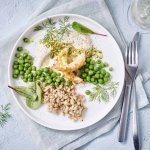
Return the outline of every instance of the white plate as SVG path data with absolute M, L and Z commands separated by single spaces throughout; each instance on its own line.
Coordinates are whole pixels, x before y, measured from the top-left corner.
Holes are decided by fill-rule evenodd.
M 86 114 L 85 112 L 84 120 L 83 122 L 77 121 L 79 122 L 75 122 L 61 115 L 57 115 L 47 112 L 47 106 L 46 104 L 42 105 L 39 109 L 35 110 L 32 110 L 28 108 L 25 104 L 25 102 L 24 98 L 20 96 L 13 91 L 12 92 L 17 104 L 26 115 L 36 122 L 46 127 L 54 129 L 63 130 L 74 130 L 84 128 L 89 126 L 101 120 L 102 119 L 110 112 L 117 102 L 121 94 L 123 88 L 125 71 L 124 73 L 124 63 L 122 55 L 119 47 L 115 40 L 109 32 L 102 26 L 96 22 L 86 17 L 80 16 L 81 15 L 67 14 L 58 14 L 60 15 L 49 16 L 49 18 L 51 18 L 57 22 L 58 20 L 59 19 L 65 16 L 69 16 L 69 20 L 70 22 L 75 21 L 79 22 L 83 24 L 98 33 L 101 33 L 109 35 L 107 36 L 98 36 L 92 35 L 91 37 L 93 41 L 93 44 L 99 49 L 103 51 L 103 56 L 104 56 L 103 60 L 108 62 L 115 69 L 112 73 L 112 81 L 119 82 L 119 86 L 117 90 L 117 94 L 115 98 L 111 98 L 109 102 L 107 103 L 100 103 L 96 101 L 93 102 L 89 101 L 88 97 L 86 97 L 86 102 L 85 104 L 88 108 Z M 42 31 L 34 32 L 33 31 L 34 26 L 35 26 L 48 18 L 45 18 L 41 20 L 32 25 L 25 30 L 17 41 L 13 48 L 10 58 L 9 67 L 9 84 L 13 86 L 18 85 L 25 84 L 20 80 L 14 80 L 12 77 L 12 64 L 14 60 L 14 56 L 16 52 L 17 47 L 21 45 L 26 49 L 28 50 L 30 54 L 34 57 L 35 54 L 38 49 L 38 44 L 39 44 L 38 40 L 42 35 Z M 79 93 L 84 93 L 85 90 L 91 88 L 90 84 L 85 85 L 87 86 L 82 86 L 78 88 Z M 33 43 L 28 45 L 28 44 L 23 43 L 23 39 L 24 37 L 28 37 L 31 39 L 35 39 Z

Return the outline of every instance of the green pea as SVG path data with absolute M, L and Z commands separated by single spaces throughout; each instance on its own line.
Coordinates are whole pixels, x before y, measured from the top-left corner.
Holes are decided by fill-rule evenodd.
M 19 51 L 19 52 L 23 50 L 23 47 L 19 47 L 18 46 L 17 51 Z
M 113 67 L 111 67 L 110 66 L 109 71 L 113 71 Z
M 24 63 L 29 63 L 31 61 L 27 59 L 23 60 L 26 62 Z
M 95 78 L 99 79 L 98 78 L 101 76 L 99 74 L 95 74 Z
M 28 74 L 32 71 L 29 70 L 26 70 L 25 73 Z
M 94 65 L 95 61 L 93 60 L 91 60 L 90 63 L 92 65 Z
M 89 83 L 90 81 L 90 77 L 88 76 L 87 75 L 86 79 Z
M 46 76 L 43 72 L 41 75 L 41 77 L 45 77 Z
M 104 79 L 105 84 L 107 82 L 108 82 L 109 79 L 106 77 Z
M 97 84 L 99 82 L 96 80 L 92 83 Z
M 91 78 L 91 82 L 94 82 L 95 80 L 95 78 Z
M 109 63 L 105 62 L 102 64 L 106 67 L 109 65 L 107 64 Z
M 99 70 L 99 67 L 94 67 L 94 70 L 95 72 Z
M 86 61 L 87 62 L 89 63 L 91 60 L 90 58 L 87 58 Z
M 62 78 L 60 78 L 61 82 L 64 82 L 64 78 L 60 77 Z
M 60 83 L 59 82 L 55 82 L 55 84 L 57 87 Z
M 19 58 L 20 56 L 19 52 L 18 54 L 17 52 L 15 55 L 16 58 Z
M 86 73 L 83 73 L 82 76 L 84 78 L 87 76 Z
M 24 63 L 24 59 L 21 58 L 21 55 L 19 58 L 19 64 L 23 64 Z
M 28 69 L 31 73 L 32 70 L 32 67 L 28 67 Z
M 49 69 L 49 74 L 52 74 L 53 72 L 53 70 Z
M 48 79 L 47 82 L 48 84 L 52 83 L 52 79 Z
M 99 60 L 101 59 L 97 60 L 97 64 L 101 64 L 101 60 Z
M 88 70 L 86 67 L 85 72 L 88 73 L 89 69 Z
M 101 85 L 102 84 L 104 83 L 103 79 L 98 79 L 98 81 Z
M 54 76 L 52 80 L 55 82 L 57 78 L 55 77 Z
M 28 53 L 26 52 L 23 53 L 23 58 L 26 58 L 28 55 Z
M 106 70 L 105 69 L 101 69 L 101 74 L 105 75 L 106 74 Z
M 43 78 L 42 76 L 40 79 L 41 82 L 44 82 L 45 80 L 44 76 Z
M 85 93 L 86 95 L 90 95 L 91 93 L 91 91 L 90 90 L 86 90 Z
M 53 81 L 51 84 L 54 88 L 55 84 Z
M 45 68 L 42 70 L 46 73 L 49 73 L 49 68 Z
M 69 80 L 66 81 L 66 86 L 71 86 L 72 82 Z
M 28 82 L 33 82 L 33 78 L 28 78 Z
M 57 75 L 58 76 L 60 76 L 62 74 L 58 72 Z
M 34 78 L 35 76 L 36 78 L 36 72 L 32 72 Z
M 14 61 L 13 65 L 14 64 L 15 65 L 19 65 L 19 62 L 18 61 Z
M 19 71 L 20 70 L 16 69 L 14 70 L 14 74 L 19 75 Z
M 55 73 L 54 71 L 51 75 L 52 77 L 56 77 L 57 75 L 56 71 Z
M 102 72 L 99 70 L 95 73 L 100 74 Z
M 91 69 L 88 73 L 89 75 L 93 75 L 94 73 Z
M 32 58 L 33 57 L 29 55 L 25 58 L 28 60 L 31 60 Z
M 106 72 L 105 77 L 109 78 L 110 77 L 110 73 L 108 72 Z
M 13 69 L 18 69 L 19 66 L 17 65 L 13 65 Z
M 19 65 L 19 69 L 21 72 L 24 68 L 24 66 L 23 65 Z
M 25 67 L 30 67 L 31 65 L 29 63 L 25 63 Z
M 44 78 L 46 78 L 46 80 L 51 79 L 51 76 L 48 75 Z
M 60 78 L 58 78 L 57 77 L 56 82 L 61 82 Z
M 89 69 L 93 70 L 94 66 L 95 65 L 89 65 Z
M 13 74 L 12 76 L 15 80 L 16 78 L 17 80 L 18 76 L 17 74 Z
M 20 75 L 24 75 L 24 71 L 20 71 Z
M 33 77 L 32 73 L 29 73 L 28 76 L 28 78 L 32 78 Z
M 99 77 L 101 80 L 103 78 L 103 74 L 100 74 Z
M 36 67 L 34 66 L 32 66 L 32 70 L 35 71 L 36 71 Z
M 37 79 L 41 79 L 40 78 L 39 74 L 38 76 L 36 76 Z
M 24 40 L 23 41 L 26 43 L 30 43 L 30 39 L 26 37 L 22 39 Z
M 36 73 L 37 75 L 41 75 L 42 73 L 42 71 L 41 70 L 37 70 Z

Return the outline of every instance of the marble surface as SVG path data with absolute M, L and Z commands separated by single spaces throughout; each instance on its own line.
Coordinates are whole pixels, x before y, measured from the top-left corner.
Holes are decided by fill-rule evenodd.
M 35 0 L 37 1 L 31 0 L 0 0 L 0 17 L 1 21 L 0 26 L 0 35 L 3 36 L 12 32 L 16 29 L 16 24 L 20 26 L 24 24 L 25 21 L 37 7 L 40 7 L 40 0 Z M 131 19 L 129 15 L 130 15 L 130 11 L 128 9 L 130 4 L 130 0 L 113 0 L 115 1 L 107 0 L 112 14 L 124 36 L 126 41 L 129 42 L 135 32 L 140 30 L 143 34 L 141 41 L 140 48 L 142 51 L 141 55 L 146 55 L 146 59 L 150 59 L 150 54 L 144 53 L 150 46 L 149 42 L 150 38 L 150 34 L 146 31 L 141 30 L 137 26 L 133 24 Z M 0 150 L 40 150 L 40 148 L 35 146 L 31 139 L 28 133 L 24 128 L 19 121 L 16 120 L 17 116 L 12 110 L 12 116 L 13 116 L 3 128 L 0 128 Z M 127 142 L 122 144 L 117 142 L 118 134 L 118 125 L 111 131 L 105 135 L 96 139 L 84 146 L 79 149 L 88 150 L 110 150 L 108 149 L 117 150 L 133 150 L 132 133 L 132 115 L 130 115 L 129 125 L 127 138 Z M 142 146 L 142 150 L 150 150 L 150 130 L 149 126 L 150 118 L 150 108 L 149 106 L 139 111 L 140 121 L 141 136 Z M 141 72 L 150 71 L 150 61 L 141 60 L 142 67 Z M 0 99 L 0 104 L 4 104 L 9 101 L 5 99 Z M 66 2 L 69 0 L 58 0 L 57 4 Z M 150 95 L 147 96 L 150 97 Z

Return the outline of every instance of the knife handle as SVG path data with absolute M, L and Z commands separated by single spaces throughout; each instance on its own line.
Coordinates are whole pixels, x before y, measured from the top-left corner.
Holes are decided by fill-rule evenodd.
M 120 142 L 124 142 L 126 137 L 126 133 L 128 121 L 129 108 L 130 104 L 131 87 L 131 85 L 125 85 L 125 90 L 122 109 L 120 120 L 119 130 L 118 141 Z

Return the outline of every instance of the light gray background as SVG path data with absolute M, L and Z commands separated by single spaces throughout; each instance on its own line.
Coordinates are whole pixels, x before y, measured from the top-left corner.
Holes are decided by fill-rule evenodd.
M 16 25 L 19 26 L 23 25 L 25 21 L 38 6 L 39 8 L 41 1 L 39 0 L 0 0 L 0 35 L 1 37 L 12 32 L 16 29 Z M 0 150 L 40 150 L 40 148 L 35 146 L 32 142 L 29 136 L 28 132 L 26 132 L 23 126 L 20 126 L 19 121 L 16 120 L 17 116 L 14 111 L 12 112 L 13 118 L 12 117 L 4 128 L 0 128 Z M 130 0 L 108 0 L 108 2 L 112 15 L 116 21 L 127 42 L 129 42 L 135 32 L 139 30 L 137 26 L 132 23 L 130 16 L 130 11 L 128 15 L 128 9 L 130 4 Z M 101 137 L 96 139 L 88 144 L 82 147 L 81 149 L 92 150 L 133 150 L 132 135 L 132 115 L 130 118 L 130 125 L 128 129 L 128 139 L 126 143 L 122 144 L 117 142 L 118 132 L 118 124 L 112 131 Z M 150 124 L 149 126 L 150 120 L 150 111 L 149 106 L 139 112 L 140 116 L 141 142 L 142 140 L 142 150 L 150 150 Z M 145 53 L 146 49 L 150 49 L 150 34 L 147 35 L 148 31 L 142 31 L 143 33 L 140 46 L 141 55 L 147 56 L 144 58 L 150 59 L 150 54 Z M 150 71 L 150 61 L 140 60 L 142 65 L 141 71 Z M 0 104 L 4 104 L 9 101 L 5 99 L 0 99 Z M 57 4 L 64 3 L 70 0 L 58 0 Z M 1 96 L 4 93 L 0 93 Z

